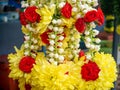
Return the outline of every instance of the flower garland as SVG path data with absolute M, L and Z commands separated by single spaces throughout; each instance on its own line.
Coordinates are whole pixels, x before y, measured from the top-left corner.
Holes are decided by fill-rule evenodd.
M 79 1 L 75 0 L 37 0 L 30 0 L 26 1 L 22 1 L 22 6 L 26 9 L 20 13 L 20 21 L 22 25 L 22 32 L 26 35 L 24 36 L 25 40 L 20 49 L 15 48 L 16 52 L 15 54 L 9 54 L 8 58 L 10 64 L 9 64 L 11 72 L 10 71 L 9 77 L 18 80 L 20 90 L 77 90 L 89 90 L 89 89 L 93 90 L 97 89 L 102 90 L 102 89 L 107 90 L 113 87 L 113 83 L 116 79 L 117 75 L 116 74 L 116 64 L 113 58 L 110 54 L 99 53 L 100 45 L 99 46 L 100 39 L 95 37 L 99 32 L 93 28 L 95 28 L 96 24 L 102 25 L 104 21 L 104 16 L 100 7 L 93 8 L 98 5 L 97 0 L 88 1 L 86 0 Z M 82 39 L 89 51 L 85 52 L 79 48 L 80 46 L 79 44 Z M 42 46 L 46 46 L 46 53 L 41 52 Z

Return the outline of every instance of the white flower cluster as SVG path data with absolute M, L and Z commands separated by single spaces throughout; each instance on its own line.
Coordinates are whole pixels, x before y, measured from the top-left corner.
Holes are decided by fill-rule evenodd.
M 59 26 L 60 22 L 61 23 L 63 22 L 59 19 L 55 19 L 57 20 L 53 19 L 52 22 L 52 24 L 48 26 L 48 30 L 49 29 L 53 32 L 48 33 L 49 41 L 50 45 L 47 46 L 47 50 L 48 48 L 47 52 L 47 56 L 46 56 L 48 61 L 51 63 L 55 64 L 55 65 L 59 63 L 57 62 L 62 63 L 63 63 L 64 59 L 64 49 L 62 48 L 63 44 L 62 41 L 63 41 L 65 37 L 64 38 L 64 34 L 63 31 L 64 33 L 64 28 Z
M 73 59 L 73 57 L 79 57 L 79 55 L 78 55 L 80 51 L 79 47 L 80 49 L 80 34 L 76 29 L 72 29 L 70 33 L 70 40 L 68 42 L 68 51 L 70 48 L 71 53 L 67 56 L 71 59 Z
M 27 56 L 31 55 L 32 57 L 36 57 L 36 49 L 37 51 L 39 47 L 38 44 L 38 40 L 36 38 L 32 37 L 29 36 L 31 35 L 25 35 L 24 38 L 25 40 L 23 45 L 24 49 L 24 55 Z M 31 51 L 32 51 L 32 52 L 31 53 Z

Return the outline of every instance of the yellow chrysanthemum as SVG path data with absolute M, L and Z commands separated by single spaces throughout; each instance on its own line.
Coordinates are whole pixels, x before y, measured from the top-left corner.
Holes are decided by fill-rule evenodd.
M 70 75 L 69 74 L 71 73 L 69 73 L 72 69 L 74 64 L 75 63 L 71 62 L 65 64 L 61 64 L 57 66 L 52 64 L 48 63 L 43 55 L 44 54 L 38 54 L 36 59 L 36 63 L 37 63 L 34 67 L 32 72 L 33 78 L 30 80 L 32 80 L 31 84 L 34 85 L 36 85 L 40 87 L 41 88 L 45 87 L 44 88 L 44 90 L 51 90 L 49 89 L 54 90 L 74 90 L 75 86 L 74 88 L 76 82 L 75 81 L 74 79 L 76 79 Z M 67 73 L 68 71 L 68 74 L 66 74 Z M 38 89 L 41 90 L 43 89 Z
M 64 25 L 68 27 L 69 28 L 70 28 L 74 25 L 72 24 L 76 21 L 72 18 L 68 19 L 64 18 L 62 18 L 63 24 Z
M 73 70 L 75 70 L 73 76 L 74 77 L 79 78 L 77 79 L 78 81 L 78 85 L 76 90 L 111 90 L 109 89 L 114 87 L 114 86 L 113 82 L 115 81 L 117 76 L 116 73 L 117 72 L 116 68 L 116 64 L 113 58 L 110 54 L 98 53 L 97 52 L 93 58 L 94 62 L 97 64 L 100 69 L 99 75 L 98 79 L 97 79 L 94 81 L 85 81 L 85 80 L 81 78 L 81 74 L 80 73 L 81 67 L 80 65 L 73 68 L 77 68 Z
M 10 71 L 9 77 L 13 78 L 14 79 L 20 79 L 18 78 L 23 77 L 23 73 L 19 68 L 19 63 L 21 59 L 23 56 L 23 50 L 25 49 L 21 48 L 19 51 L 15 46 L 16 54 L 9 54 L 8 56 L 9 64 L 11 72 Z
M 55 7 L 50 8 L 50 9 L 46 6 L 44 6 L 44 7 L 36 10 L 36 11 L 41 17 L 41 19 L 39 23 L 37 23 L 37 25 L 36 30 L 39 31 L 40 35 L 41 34 L 46 30 L 52 19 L 54 13 Z
M 9 64 L 11 72 L 10 71 L 9 77 L 10 77 L 14 79 L 25 78 L 26 80 L 24 81 L 28 82 L 31 77 L 31 75 L 32 74 L 28 73 L 29 74 L 25 73 L 19 69 L 19 63 L 22 58 L 24 55 L 24 49 L 22 46 L 20 50 L 15 47 L 15 49 L 16 53 L 14 54 L 9 54 L 8 58 L 9 60 Z

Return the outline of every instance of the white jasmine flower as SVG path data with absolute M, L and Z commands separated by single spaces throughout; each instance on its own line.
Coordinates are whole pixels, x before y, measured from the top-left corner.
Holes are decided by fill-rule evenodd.
M 57 22 L 54 18 L 52 21 L 53 24 L 57 24 Z
M 58 53 L 54 54 L 55 59 L 56 58 L 60 57 L 59 56 Z
M 54 53 L 49 53 L 49 57 L 54 57 Z
M 60 54 L 64 52 L 64 49 L 62 48 L 60 48 L 58 52 L 60 53 Z
M 98 51 L 100 50 L 100 45 L 95 45 L 95 50 Z
M 74 48 L 74 46 L 72 45 L 70 45 L 70 48 Z
M 94 22 L 91 22 L 90 24 L 92 28 L 95 28 L 96 26 Z
M 30 36 L 24 36 L 25 40 L 29 40 L 30 38 Z
M 87 37 L 85 37 L 86 42 L 91 42 L 91 38 Z
M 30 6 L 28 4 L 28 3 L 25 3 L 20 6 L 23 8 Z
M 63 44 L 62 42 L 59 42 L 58 45 L 59 46 L 61 47 Z
M 25 43 L 24 46 L 26 48 L 28 48 L 30 46 L 29 43 Z
M 29 48 L 34 49 L 34 45 L 30 45 L 32 46 Z
M 49 25 L 48 27 L 51 31 L 53 29 L 53 25 Z
M 51 62 L 54 62 L 54 59 L 52 58 L 48 59 L 49 61 L 49 62 L 53 63 Z
M 78 14 L 76 15 L 76 19 L 80 18 L 81 16 L 82 15 Z
M 64 36 L 60 36 L 59 39 L 60 40 L 62 41 L 64 38 Z
M 61 27 L 58 29 L 59 33 L 63 33 L 64 29 Z
M 92 57 L 90 54 L 87 54 L 86 57 L 89 61 Z
M 102 41 L 98 38 L 96 38 L 95 41 L 96 43 L 100 43 Z
M 92 1 L 91 0 L 87 0 L 88 3 L 90 4 Z
M 28 29 L 31 27 L 30 24 L 27 24 L 26 27 Z
M 56 33 L 58 31 L 58 27 L 53 27 L 53 29 Z
M 31 57 L 36 57 L 36 54 L 34 53 L 30 54 L 33 56 Z
M 91 44 L 90 47 L 91 49 L 95 49 L 95 45 Z
M 73 55 L 71 54 L 67 56 L 71 59 L 73 58 Z
M 94 1 L 93 6 L 98 6 L 98 1 L 96 1 L 98 0 Z
M 58 25 L 60 25 L 62 22 L 62 20 L 60 19 L 57 20 Z
M 33 0 L 31 0 L 30 4 L 33 5 L 35 5 L 37 3 Z
M 91 44 L 89 42 L 85 42 L 86 47 L 89 48 L 90 48 Z
M 80 46 L 79 42 L 77 45 L 76 43 L 76 48 L 79 48 Z
M 60 4 L 59 2 L 59 8 L 62 8 L 65 4 L 65 2 L 61 2 Z
M 56 35 L 55 34 L 51 34 L 50 37 L 50 38 L 55 39 L 56 37 Z
M 35 44 L 38 42 L 36 39 L 32 42 Z
M 86 9 L 84 9 L 83 12 L 85 14 L 89 11 Z
M 77 50 L 73 50 L 73 53 L 76 54 L 77 54 Z
M 26 56 L 30 55 L 29 54 L 29 51 L 25 51 L 24 54 Z
M 55 4 L 50 4 L 50 8 L 51 8 L 55 7 Z
M 75 1 L 77 0 L 72 0 L 73 3 L 77 2 Z
M 71 37 L 71 41 L 74 41 L 76 39 L 73 37 Z
M 60 55 L 58 59 L 60 60 L 58 61 L 62 63 L 64 60 L 64 56 Z
M 34 48 L 35 49 L 37 50 L 39 47 L 40 46 L 35 45 Z
M 77 12 L 78 10 L 78 8 L 74 7 L 72 9 L 73 12 Z
M 55 44 L 55 41 L 54 40 L 50 40 L 50 44 L 53 45 Z
M 89 35 L 90 33 L 90 32 L 86 30 L 84 33 L 85 35 Z
M 59 63 L 56 61 L 54 61 L 53 64 L 56 65 Z
M 53 51 L 54 51 L 54 47 L 52 46 L 50 46 L 49 45 L 48 50 Z
M 95 29 L 93 31 L 93 35 L 95 36 L 99 34 L 99 31 Z

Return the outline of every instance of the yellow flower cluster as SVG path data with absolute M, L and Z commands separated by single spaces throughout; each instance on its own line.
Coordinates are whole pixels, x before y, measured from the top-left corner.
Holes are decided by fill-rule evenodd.
M 31 72 L 32 73 L 26 74 L 19 70 L 19 68 L 15 68 L 19 66 L 18 64 L 20 60 L 20 59 L 23 55 L 23 49 L 17 50 L 19 49 L 16 49 L 17 53 L 15 54 L 10 54 L 8 58 L 11 60 L 9 60 L 10 64 L 10 69 L 11 71 L 9 76 L 14 79 L 18 79 L 19 77 L 19 86 L 21 90 L 25 90 L 25 87 L 22 87 L 26 84 L 30 84 L 32 88 L 31 90 L 68 90 L 104 90 L 108 90 L 114 86 L 113 83 L 116 79 L 116 72 L 117 72 L 116 68 L 116 64 L 113 58 L 110 54 L 98 53 L 98 52 L 96 53 L 94 58 L 93 59 L 94 62 L 99 66 L 100 70 L 99 76 L 97 80 L 93 81 L 85 81 L 85 80 L 81 78 L 81 67 L 87 61 L 82 60 L 78 61 L 75 63 L 71 61 L 66 62 L 65 64 L 61 64 L 57 66 L 48 62 L 47 61 L 44 55 L 44 53 L 38 53 L 36 59 L 36 63 L 33 68 Z

